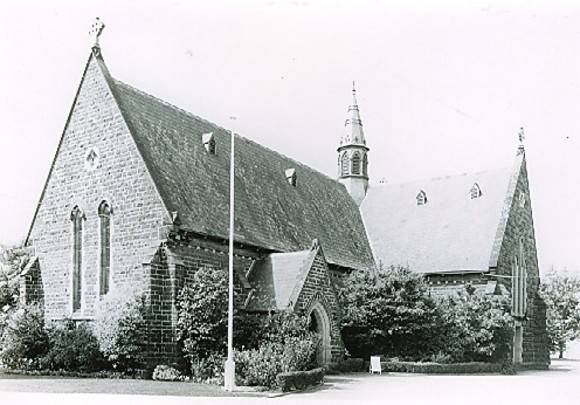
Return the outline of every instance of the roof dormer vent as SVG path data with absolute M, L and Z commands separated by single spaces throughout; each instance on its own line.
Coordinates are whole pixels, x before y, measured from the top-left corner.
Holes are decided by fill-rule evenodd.
M 296 187 L 297 177 L 297 176 L 295 168 L 290 168 L 285 171 L 286 179 L 290 185 Z
M 202 134 L 202 142 L 205 148 L 208 153 L 214 155 L 216 152 L 216 144 L 213 132 L 208 132 L 210 133 L 206 133 Z
M 427 199 L 426 193 L 422 190 L 417 194 L 416 199 L 416 201 L 418 206 L 421 206 L 426 204 L 428 200 Z
M 470 197 L 471 199 L 475 199 L 481 197 L 482 195 L 482 191 L 478 183 L 474 183 L 471 189 L 470 190 Z

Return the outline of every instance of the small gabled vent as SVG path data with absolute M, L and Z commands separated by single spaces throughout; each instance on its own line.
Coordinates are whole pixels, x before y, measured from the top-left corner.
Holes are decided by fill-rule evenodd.
M 421 206 L 426 204 L 428 200 L 427 199 L 426 193 L 422 190 L 417 194 L 416 199 L 416 201 L 418 206 Z
M 290 168 L 285 171 L 286 179 L 290 185 L 296 187 L 297 180 L 297 176 L 295 168 Z
M 471 189 L 470 190 L 470 198 L 472 199 L 476 199 L 481 197 L 483 193 L 478 183 L 474 183 Z
M 206 133 L 202 135 L 202 141 L 205 148 L 208 153 L 212 155 L 216 153 L 216 145 L 214 136 L 213 132 L 209 132 L 211 133 Z

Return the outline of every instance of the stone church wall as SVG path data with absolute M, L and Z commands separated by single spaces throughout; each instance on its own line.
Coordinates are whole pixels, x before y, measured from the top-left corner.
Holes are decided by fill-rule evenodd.
M 340 326 L 341 313 L 339 304 L 332 284 L 331 275 L 327 264 L 319 250 L 314 260 L 310 271 L 296 302 L 296 310 L 302 313 L 307 314 L 312 305 L 318 300 L 322 303 L 330 319 L 330 330 L 332 362 L 338 362 L 344 358 L 345 348 L 341 335 Z
M 523 361 L 535 363 L 549 363 L 549 346 L 546 328 L 546 307 L 538 293 L 540 280 L 535 239 L 530 195 L 529 190 L 527 170 L 524 162 L 515 189 L 514 197 L 507 222 L 503 241 L 499 253 L 496 274 L 503 277 L 498 277 L 498 281 L 511 291 L 511 278 L 513 257 L 518 254 L 519 244 L 519 237 L 523 238 L 524 248 L 526 255 L 527 281 L 527 310 L 526 317 L 522 320 L 524 329 L 523 346 Z M 525 197 L 525 203 L 523 207 L 519 203 L 519 196 L 523 193 Z
M 62 139 L 32 227 L 28 242 L 38 259 L 43 283 L 45 314 L 48 319 L 60 319 L 72 316 L 72 235 L 71 212 L 76 205 L 82 210 L 86 218 L 83 222 L 82 276 L 82 306 L 80 312 L 73 315 L 78 318 L 89 319 L 94 315 L 94 309 L 99 296 L 99 219 L 97 211 L 99 204 L 105 199 L 111 204 L 113 211 L 111 218 L 111 288 L 130 286 L 141 290 L 145 288 L 142 263 L 158 243 L 158 230 L 167 214 L 99 67 L 95 60 L 91 57 Z M 92 170 L 87 168 L 87 155 L 93 147 L 98 153 L 97 166 Z

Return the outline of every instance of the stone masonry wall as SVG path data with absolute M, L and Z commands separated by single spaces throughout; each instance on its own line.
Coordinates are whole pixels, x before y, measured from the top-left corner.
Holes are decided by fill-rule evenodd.
M 83 222 L 82 276 L 82 308 L 73 316 L 81 318 L 92 318 L 99 295 L 99 218 L 96 210 L 103 199 L 109 202 L 113 210 L 111 221 L 111 289 L 126 286 L 145 290 L 143 261 L 158 243 L 158 229 L 166 218 L 167 213 L 113 97 L 95 57 L 91 56 L 67 125 L 32 227 L 28 243 L 38 257 L 44 283 L 45 314 L 49 320 L 72 316 L 72 227 L 70 217 L 72 209 L 77 205 L 87 217 Z M 92 148 L 98 153 L 97 164 L 94 170 L 88 170 L 86 156 Z
M 514 198 L 510 209 L 503 240 L 499 251 L 496 274 L 503 277 L 498 277 L 499 281 L 511 292 L 511 280 L 513 257 L 518 254 L 519 238 L 523 236 L 527 273 L 527 310 L 526 317 L 522 320 L 524 328 L 523 349 L 523 362 L 549 363 L 549 352 L 548 339 L 546 331 L 546 307 L 538 293 L 540 281 L 532 214 L 531 201 L 529 190 L 527 170 L 524 159 L 515 188 Z M 519 203 L 519 196 L 523 192 L 526 199 L 523 208 Z
M 330 329 L 332 362 L 338 362 L 344 358 L 345 348 L 341 335 L 340 326 L 341 313 L 339 304 L 334 287 L 332 283 L 329 269 L 321 250 L 319 249 L 306 279 L 296 301 L 295 310 L 301 313 L 307 314 L 312 306 L 318 301 L 323 305 L 330 320 Z
M 44 297 L 42 277 L 37 258 L 34 258 L 33 260 L 27 267 L 25 272 L 20 277 L 20 293 L 19 295 L 21 304 L 42 303 L 44 302 Z
M 180 365 L 183 360 L 178 348 L 176 338 L 177 309 L 176 303 L 179 292 L 184 286 L 191 285 L 194 273 L 201 268 L 211 268 L 223 270 L 227 278 L 228 266 L 228 248 L 227 244 L 206 239 L 194 239 L 186 241 L 168 240 L 151 264 L 145 267 L 150 276 L 150 307 L 151 315 L 149 325 L 150 350 L 149 359 L 150 366 L 161 364 L 169 364 Z M 238 248 L 235 252 L 234 259 L 234 270 L 237 276 L 234 281 L 235 288 L 240 292 L 249 286 L 244 285 L 245 275 L 251 264 L 259 255 L 251 250 Z M 244 294 L 236 294 L 239 300 L 234 304 L 238 307 L 243 305 Z

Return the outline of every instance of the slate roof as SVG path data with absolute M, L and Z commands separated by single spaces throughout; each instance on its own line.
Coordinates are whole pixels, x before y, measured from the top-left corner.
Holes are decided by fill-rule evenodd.
M 400 184 L 391 184 L 369 187 L 368 193 L 362 204 L 361 209 L 376 260 L 386 265 L 402 265 L 409 266 L 411 270 L 422 273 L 429 273 L 453 271 L 489 270 L 492 252 L 513 171 L 512 167 L 490 171 L 429 179 Z M 482 197 L 470 199 L 470 191 L 475 182 L 481 187 Z M 422 189 L 427 195 L 427 205 L 417 206 L 416 196 Z
M 374 267 L 374 262 L 358 208 L 343 185 L 307 166 L 242 137 L 236 136 L 235 205 L 236 224 L 235 241 L 281 252 L 294 251 L 307 248 L 316 237 L 324 247 L 327 261 L 347 268 L 364 269 Z M 228 235 L 229 199 L 229 171 L 230 137 L 229 131 L 116 80 L 108 78 L 121 110 L 154 181 L 168 210 L 178 212 L 181 227 L 188 230 L 226 239 Z M 202 134 L 213 132 L 217 151 L 215 155 L 208 154 L 202 143 Z M 286 181 L 285 170 L 295 168 L 297 175 L 297 184 L 294 188 Z
M 296 252 L 286 253 L 277 253 L 271 254 L 262 259 L 255 262 L 248 273 L 248 282 L 255 289 L 251 294 L 248 300 L 245 308 L 248 310 L 279 310 L 288 309 L 293 303 L 290 302 L 294 291 L 299 282 L 308 272 L 317 253 L 317 249 L 309 249 Z

